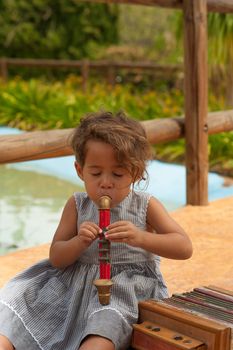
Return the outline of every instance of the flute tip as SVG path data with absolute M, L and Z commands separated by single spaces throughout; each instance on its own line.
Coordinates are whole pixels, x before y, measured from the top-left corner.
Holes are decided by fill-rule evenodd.
M 99 202 L 99 209 L 110 209 L 111 203 L 111 197 L 107 196 L 108 195 L 104 195 L 100 197 Z

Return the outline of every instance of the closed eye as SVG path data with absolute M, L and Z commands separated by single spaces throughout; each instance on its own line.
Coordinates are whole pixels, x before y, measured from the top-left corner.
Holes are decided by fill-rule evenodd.
M 114 176 L 117 177 L 122 177 L 124 175 L 122 174 L 113 173 Z

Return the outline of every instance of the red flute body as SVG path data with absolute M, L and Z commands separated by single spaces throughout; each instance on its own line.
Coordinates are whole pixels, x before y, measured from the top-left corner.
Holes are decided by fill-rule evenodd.
M 99 212 L 99 226 L 102 230 L 103 231 L 100 235 L 99 242 L 99 251 L 100 273 L 100 279 L 110 279 L 111 277 L 111 273 L 110 252 L 110 243 L 105 237 L 106 228 L 107 228 L 110 223 L 110 206 L 111 198 L 107 196 L 104 196 L 100 198 Z

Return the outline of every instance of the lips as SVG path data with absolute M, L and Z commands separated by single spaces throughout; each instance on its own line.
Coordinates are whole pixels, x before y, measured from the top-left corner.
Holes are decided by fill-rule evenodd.
M 106 192 L 101 192 L 99 195 L 100 198 L 105 196 L 110 198 L 112 201 L 112 194 L 109 193 L 105 191 Z

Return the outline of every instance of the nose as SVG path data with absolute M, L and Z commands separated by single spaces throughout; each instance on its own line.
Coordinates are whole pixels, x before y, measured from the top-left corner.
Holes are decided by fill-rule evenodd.
M 111 177 L 107 175 L 103 175 L 101 178 L 100 186 L 105 189 L 107 188 L 111 188 L 113 187 L 113 183 Z

